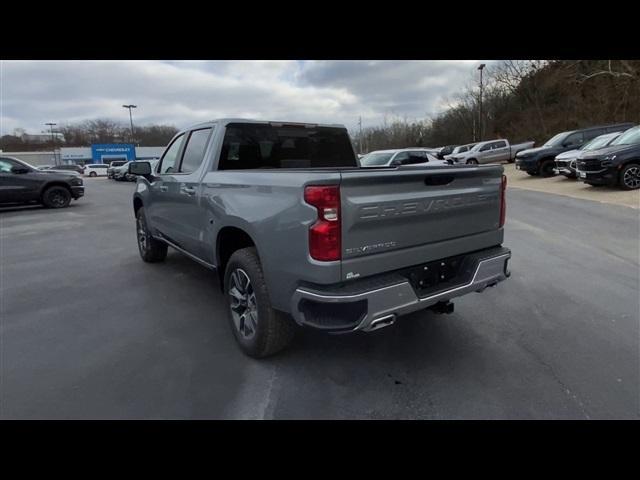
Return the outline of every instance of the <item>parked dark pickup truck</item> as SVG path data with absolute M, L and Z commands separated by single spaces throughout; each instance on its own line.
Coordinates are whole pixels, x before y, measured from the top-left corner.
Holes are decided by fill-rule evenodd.
M 0 157 L 0 204 L 13 203 L 23 203 L 36 202 L 41 203 L 50 208 L 62 208 L 68 206 L 72 198 L 76 200 L 84 195 L 83 179 L 75 173 L 67 173 L 42 171 L 18 159 L 11 157 Z
M 509 249 L 502 247 L 505 212 L 505 179 L 502 166 L 435 166 L 431 168 L 401 166 L 360 169 L 345 126 L 224 119 L 197 125 L 175 135 L 153 172 L 148 162 L 131 163 L 129 173 L 140 175 L 133 198 L 139 253 L 145 262 L 164 261 L 169 245 L 210 269 L 217 269 L 229 308 L 229 320 L 236 338 L 244 353 L 259 358 L 279 351 L 292 339 L 295 323 L 334 333 L 375 330 L 393 323 L 399 315 L 426 308 L 441 312 L 452 312 L 451 299 L 495 285 L 508 277 Z
M 593 186 L 603 185 L 618 186 L 626 190 L 640 189 L 640 126 L 628 130 L 607 146 L 600 149 L 582 153 L 577 160 L 577 171 L 578 179 Z
M 586 142 L 601 135 L 625 130 L 634 126 L 631 122 L 618 124 L 606 125 L 571 131 L 562 132 L 554 136 L 541 147 L 521 151 L 517 154 L 515 163 L 516 169 L 524 171 L 530 175 L 539 175 L 546 177 L 554 175 L 555 163 L 554 159 L 559 154 L 569 150 L 577 149 Z

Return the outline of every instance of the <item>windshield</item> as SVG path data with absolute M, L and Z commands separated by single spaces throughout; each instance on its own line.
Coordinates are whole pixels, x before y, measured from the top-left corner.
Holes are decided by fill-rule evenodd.
M 636 127 L 628 130 L 610 144 L 613 145 L 625 145 L 640 144 L 640 127 Z
M 570 132 L 563 132 L 556 135 L 546 142 L 543 146 L 546 147 L 551 147 L 560 146 L 565 138 Z
M 394 153 L 392 152 L 383 152 L 377 153 L 373 152 L 373 153 L 368 154 L 361 158 L 360 162 L 362 166 L 383 166 L 387 164 L 390 160 Z
M 595 150 L 608 145 L 610 141 L 618 135 L 618 133 L 614 134 L 614 135 L 610 134 L 597 137 L 584 145 L 581 149 L 586 151 Z

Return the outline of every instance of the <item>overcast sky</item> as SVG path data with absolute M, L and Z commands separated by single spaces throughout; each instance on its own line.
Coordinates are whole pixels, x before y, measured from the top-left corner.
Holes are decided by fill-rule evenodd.
M 138 125 L 154 123 L 170 124 L 182 128 L 194 123 L 220 117 L 239 117 L 278 120 L 341 123 L 354 130 L 361 114 L 364 127 L 380 124 L 385 116 L 405 116 L 412 120 L 442 111 L 446 102 L 477 76 L 478 60 L 464 61 L 0 61 L 0 134 L 10 134 L 17 127 L 26 129 L 28 133 L 38 133 L 46 129 L 44 122 L 55 122 L 62 125 L 88 119 L 107 118 L 128 123 L 128 113 L 121 105 L 133 103 L 139 106 L 134 112 L 134 123 Z

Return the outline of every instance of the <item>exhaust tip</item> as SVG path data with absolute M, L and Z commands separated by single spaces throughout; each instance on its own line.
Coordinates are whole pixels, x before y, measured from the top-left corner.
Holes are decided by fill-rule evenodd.
M 382 317 L 373 320 L 367 329 L 368 332 L 372 331 L 389 326 L 395 323 L 396 315 L 393 314 Z

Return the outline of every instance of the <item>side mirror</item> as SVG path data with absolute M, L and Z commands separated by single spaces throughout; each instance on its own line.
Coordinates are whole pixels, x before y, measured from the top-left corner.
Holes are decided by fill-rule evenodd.
M 144 161 L 134 162 L 129 164 L 128 169 L 128 173 L 134 175 L 143 176 L 150 175 L 152 170 L 150 162 Z
M 12 167 L 11 170 L 12 173 L 17 174 L 22 174 L 29 173 L 30 170 L 28 168 L 24 167 Z
M 390 166 L 398 166 L 402 165 L 402 161 L 397 159 L 394 159 L 390 164 Z

